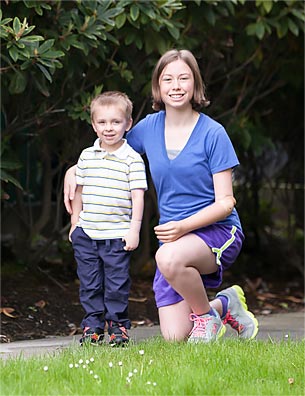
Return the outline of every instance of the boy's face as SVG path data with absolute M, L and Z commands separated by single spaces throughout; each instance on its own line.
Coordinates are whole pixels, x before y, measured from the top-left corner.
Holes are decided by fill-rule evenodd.
M 100 144 L 102 148 L 108 151 L 114 151 L 118 149 L 122 144 L 122 139 L 126 131 L 130 130 L 132 123 L 132 119 L 126 119 L 126 114 L 120 106 L 112 105 L 97 105 L 94 111 L 92 119 L 92 124 L 93 128 L 97 135 L 100 139 Z

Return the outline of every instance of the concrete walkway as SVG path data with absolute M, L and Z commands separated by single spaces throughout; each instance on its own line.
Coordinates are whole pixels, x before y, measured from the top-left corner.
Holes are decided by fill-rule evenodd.
M 268 340 L 277 341 L 290 339 L 295 340 L 305 340 L 305 312 L 292 312 L 294 313 L 267 315 L 269 316 L 258 316 L 259 326 L 259 332 L 257 336 L 257 340 Z M 73 345 L 78 347 L 80 335 L 76 336 L 58 337 L 57 336 L 44 338 L 44 339 L 20 341 L 0 344 L 0 358 L 5 359 L 21 356 L 26 358 L 34 355 L 53 354 Z M 130 330 L 129 333 L 132 339 L 136 343 L 147 339 L 151 337 L 160 335 L 160 330 L 159 326 L 145 327 L 140 326 Z M 236 333 L 231 328 L 227 327 L 227 331 L 224 337 L 236 337 Z

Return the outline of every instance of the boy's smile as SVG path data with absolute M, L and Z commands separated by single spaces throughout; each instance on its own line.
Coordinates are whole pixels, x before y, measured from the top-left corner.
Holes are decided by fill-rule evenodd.
M 92 124 L 93 128 L 97 135 L 100 139 L 100 147 L 110 152 L 112 152 L 118 149 L 123 143 L 122 139 L 125 133 L 125 132 L 129 130 L 132 124 L 132 119 L 126 119 L 125 113 L 119 106 L 111 105 L 107 105 L 103 106 L 97 106 L 95 110 Z

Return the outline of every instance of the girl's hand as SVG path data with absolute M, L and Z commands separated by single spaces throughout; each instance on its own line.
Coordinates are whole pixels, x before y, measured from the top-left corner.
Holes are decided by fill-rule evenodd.
M 165 243 L 172 242 L 178 239 L 186 233 L 183 230 L 179 221 L 170 221 L 170 222 L 154 227 L 154 230 L 157 237 L 161 242 Z

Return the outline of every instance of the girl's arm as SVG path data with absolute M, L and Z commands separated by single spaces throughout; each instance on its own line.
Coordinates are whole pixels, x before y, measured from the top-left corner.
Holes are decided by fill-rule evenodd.
M 216 173 L 213 177 L 215 196 L 215 202 L 201 210 L 197 213 L 182 220 L 178 221 L 173 221 L 157 226 L 154 228 L 157 238 L 164 243 L 168 242 L 172 242 L 184 235 L 196 229 L 210 225 L 224 219 L 231 214 L 236 203 L 233 193 L 232 178 L 232 169 L 229 169 L 222 172 Z
M 74 165 L 66 171 L 65 177 L 64 180 L 64 202 L 67 212 L 72 215 L 73 211 L 73 208 L 71 204 L 75 196 L 76 186 L 77 188 L 76 181 L 76 175 L 75 177 L 76 169 L 76 165 Z
M 72 214 L 71 215 L 71 225 L 69 233 L 69 239 L 71 242 L 71 235 L 74 230 L 79 219 L 79 215 L 81 211 L 83 206 L 82 203 L 82 191 L 83 187 L 81 186 L 77 186 L 75 193 L 75 197 L 71 203 Z

